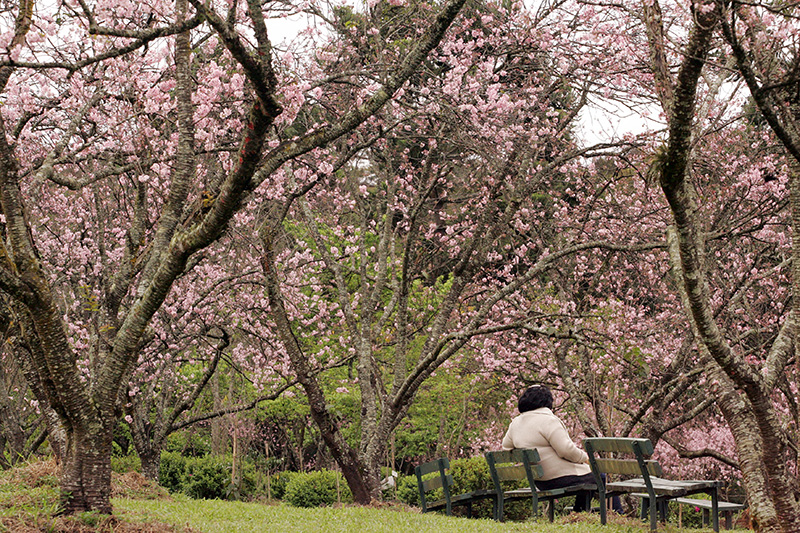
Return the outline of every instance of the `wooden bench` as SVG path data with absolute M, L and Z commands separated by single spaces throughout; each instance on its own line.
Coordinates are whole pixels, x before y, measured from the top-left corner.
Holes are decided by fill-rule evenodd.
M 709 500 L 690 498 L 676 498 L 675 501 L 679 504 L 683 504 L 701 508 L 703 517 L 702 521 L 704 525 L 708 525 L 710 521 L 710 513 L 712 509 L 712 502 Z M 730 502 L 718 501 L 718 512 L 723 514 L 725 521 L 725 529 L 730 530 L 732 527 L 732 518 L 733 512 L 742 510 L 746 508 L 745 504 L 741 504 Z M 681 520 L 681 515 L 679 511 L 679 521 L 678 528 L 682 527 Z
M 452 507 L 457 506 L 466 506 L 468 518 L 472 516 L 472 502 L 484 499 L 491 499 L 496 502 L 496 495 L 494 490 L 481 490 L 455 495 L 451 494 L 451 488 L 454 482 L 452 475 L 449 472 L 450 466 L 448 458 L 439 458 L 425 463 L 416 467 L 415 472 L 417 478 L 421 509 L 423 513 L 436 510 L 444 510 L 448 516 L 452 516 Z M 442 489 L 444 498 L 433 501 L 428 501 L 427 493 L 437 489 Z M 438 475 L 429 475 L 434 473 Z
M 540 459 L 537 449 L 516 449 L 509 451 L 493 451 L 484 453 L 486 458 L 497 495 L 494 516 L 495 520 L 503 521 L 505 502 L 519 500 L 531 500 L 534 517 L 538 515 L 538 507 L 539 501 L 551 501 L 547 515 L 551 522 L 554 518 L 554 506 L 552 501 L 558 498 L 572 496 L 578 497 L 579 491 L 597 491 L 597 486 L 593 484 L 584 484 L 563 488 L 547 490 L 536 490 L 535 480 L 541 478 L 543 474 L 542 467 L 538 464 Z M 506 490 L 503 483 L 519 480 L 527 482 L 528 487 Z M 586 508 L 589 509 L 591 501 L 586 501 Z
M 597 484 L 600 503 L 601 523 L 605 525 L 607 516 L 605 499 L 610 495 L 629 493 L 640 493 L 647 496 L 641 501 L 648 502 L 647 509 L 650 519 L 650 531 L 656 531 L 659 511 L 662 521 L 666 520 L 666 501 L 698 493 L 705 493 L 711 495 L 710 508 L 714 532 L 719 532 L 719 513 L 718 488 L 724 484 L 720 481 L 704 480 L 691 480 L 679 481 L 663 479 L 661 467 L 657 461 L 645 459 L 655 451 L 649 439 L 622 438 L 586 438 L 584 443 Z M 632 479 L 603 482 L 602 474 L 616 474 L 626 476 L 639 476 Z

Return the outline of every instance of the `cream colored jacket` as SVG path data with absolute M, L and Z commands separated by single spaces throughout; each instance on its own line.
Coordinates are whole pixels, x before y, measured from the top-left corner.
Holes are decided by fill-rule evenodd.
M 541 464 L 544 474 L 541 480 L 548 480 L 569 475 L 583 475 L 591 473 L 587 453 L 576 446 L 569 435 L 565 425 L 549 408 L 544 407 L 523 413 L 513 419 L 503 439 L 502 444 L 503 449 L 508 450 L 519 448 L 536 448 L 540 456 Z

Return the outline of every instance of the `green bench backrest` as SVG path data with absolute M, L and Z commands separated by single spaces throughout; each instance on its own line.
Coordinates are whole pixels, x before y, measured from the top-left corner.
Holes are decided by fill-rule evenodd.
M 534 480 L 542 478 L 543 472 L 542 467 L 538 464 L 540 459 L 537 449 L 515 449 L 513 450 L 485 452 L 485 455 L 490 471 L 496 489 L 502 490 L 501 483 L 507 481 L 526 480 L 532 487 Z
M 602 473 L 618 474 L 623 475 L 638 476 L 642 475 L 641 467 L 638 461 L 634 459 L 610 459 L 596 458 L 597 470 Z M 644 461 L 649 475 L 657 477 L 661 477 L 663 473 L 660 465 L 657 461 L 651 460 Z
M 421 464 L 415 468 L 415 473 L 417 478 L 420 497 L 420 502 L 423 513 L 427 510 L 427 500 L 426 493 L 439 488 L 443 489 L 445 498 L 448 502 L 448 512 L 449 508 L 450 493 L 449 489 L 454 483 L 453 477 L 448 473 L 450 466 L 448 458 L 440 458 Z M 423 478 L 434 473 L 438 474 L 427 479 Z
M 649 476 L 660 477 L 664 474 L 659 462 L 644 458 L 653 454 L 654 449 L 650 439 L 632 438 L 619 438 L 600 437 L 584 439 L 584 446 L 589 456 L 592 469 L 596 476 L 600 474 L 616 474 L 643 477 L 649 487 Z M 598 456 L 597 453 L 614 454 L 613 457 Z M 616 456 L 624 453 L 628 458 Z
M 591 437 L 584 440 L 585 448 L 589 443 L 595 452 L 616 452 L 634 454 L 636 446 L 645 455 L 652 455 L 654 451 L 653 445 L 649 439 L 635 438 Z

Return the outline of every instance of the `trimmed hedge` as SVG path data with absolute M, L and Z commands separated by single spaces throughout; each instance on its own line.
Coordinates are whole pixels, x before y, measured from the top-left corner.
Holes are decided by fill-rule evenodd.
M 341 473 L 329 470 L 320 470 L 312 472 L 293 474 L 286 485 L 284 498 L 286 502 L 297 507 L 315 507 L 332 505 L 338 503 L 352 503 L 352 494 Z
M 186 457 L 176 452 L 162 452 L 159 477 L 159 484 L 172 492 L 180 492 L 197 499 L 240 499 L 249 497 L 254 495 L 256 486 L 255 481 L 255 468 L 251 461 L 242 461 L 239 465 L 241 472 L 239 483 L 235 484 L 231 483 L 232 465 L 232 456 L 216 456 Z

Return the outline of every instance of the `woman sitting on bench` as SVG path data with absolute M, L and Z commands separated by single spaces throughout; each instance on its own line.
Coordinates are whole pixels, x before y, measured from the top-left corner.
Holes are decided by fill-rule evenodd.
M 574 444 L 563 422 L 552 412 L 553 398 L 551 391 L 545 385 L 535 385 L 524 391 L 518 402 L 519 415 L 512 420 L 502 442 L 503 449 L 510 450 L 517 448 L 537 448 L 540 458 L 540 464 L 544 474 L 541 479 L 536 480 L 536 486 L 541 490 L 548 490 L 582 484 L 594 484 L 595 480 L 588 463 L 588 454 Z M 586 504 L 590 501 L 591 495 L 587 490 L 585 495 L 576 497 L 574 512 L 586 511 Z M 618 498 L 612 504 L 615 511 L 621 512 L 621 505 Z

